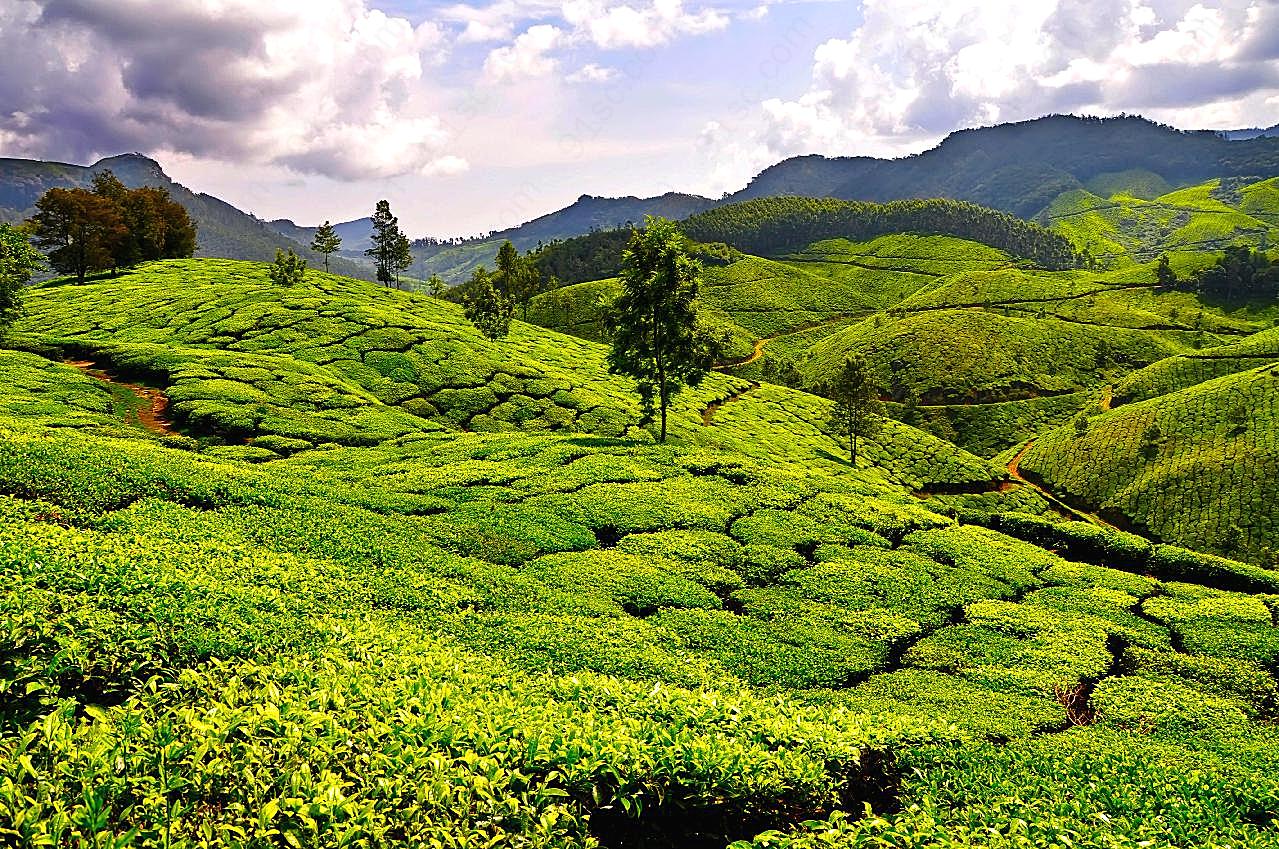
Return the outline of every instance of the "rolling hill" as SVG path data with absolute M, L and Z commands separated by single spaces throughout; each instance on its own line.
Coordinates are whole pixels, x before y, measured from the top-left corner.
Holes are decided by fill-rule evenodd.
M 450 303 L 312 271 L 301 286 L 273 287 L 260 264 L 200 259 L 144 265 L 114 280 L 40 286 L 0 355 L 0 594 L 0 836 L 18 846 L 127 839 L 137 846 L 220 844 L 325 846 L 484 843 L 535 847 L 746 846 L 756 847 L 1011 845 L 1106 847 L 1268 845 L 1279 783 L 1279 738 L 1275 731 L 1278 573 L 1079 522 L 961 510 L 920 498 L 919 488 L 1029 491 L 981 459 L 905 425 L 890 424 L 855 469 L 823 430 L 828 402 L 802 391 L 722 374 L 679 396 L 674 441 L 653 445 L 626 380 L 606 374 L 603 346 L 517 321 L 510 339 L 490 343 Z M 908 247 L 937 275 L 953 262 L 953 239 L 889 236 L 860 255 L 897 265 Z M 894 282 L 862 296 L 870 306 L 930 294 Z M 973 267 L 998 263 L 996 252 L 969 246 Z M 1094 429 L 1140 404 L 1097 415 Z M 819 246 L 827 261 L 850 247 Z

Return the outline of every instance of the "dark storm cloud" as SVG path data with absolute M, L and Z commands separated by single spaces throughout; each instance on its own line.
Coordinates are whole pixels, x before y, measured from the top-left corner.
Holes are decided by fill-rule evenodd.
M 284 162 L 346 179 L 397 174 L 427 168 L 442 155 L 438 120 L 414 113 L 409 103 L 422 78 L 421 50 L 433 46 L 439 30 L 429 23 L 415 29 L 406 21 L 369 10 L 360 0 L 229 0 L 215 8 L 197 0 L 0 0 L 0 153 L 79 161 L 127 150 L 170 150 L 233 161 Z M 371 139 L 390 139 L 375 161 L 365 153 Z
M 1186 65 L 1167 63 L 1133 68 L 1123 82 L 1107 87 L 1107 95 L 1113 102 L 1134 104 L 1142 108 L 1163 108 L 1190 107 L 1243 96 L 1255 91 L 1279 88 L 1279 68 L 1272 64 L 1223 65 L 1215 63 L 1198 65 Z

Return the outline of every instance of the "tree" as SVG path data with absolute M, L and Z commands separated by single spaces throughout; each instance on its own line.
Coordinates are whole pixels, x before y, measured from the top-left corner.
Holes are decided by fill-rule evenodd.
M 851 464 L 856 465 L 859 440 L 873 436 L 882 427 L 882 404 L 868 366 L 862 357 L 856 355 L 845 360 L 834 381 L 825 387 L 825 392 L 834 402 L 830 422 L 840 437 L 848 440 Z
M 661 418 L 659 442 L 665 442 L 667 434 L 667 415 L 670 398 L 685 385 L 697 386 L 713 366 L 717 352 L 714 340 L 699 328 L 695 303 L 699 288 L 700 266 L 690 255 L 688 241 L 672 221 L 648 215 L 643 230 L 632 231 L 623 259 L 621 271 L 622 293 L 605 313 L 605 327 L 612 336 L 612 347 L 608 357 L 611 372 L 635 378 L 645 414 L 650 417 L 659 409 Z
M 115 245 L 113 251 L 115 268 L 130 267 L 140 262 L 169 258 L 183 258 L 192 256 L 196 247 L 196 227 L 183 206 L 172 199 L 166 189 L 154 187 L 126 188 L 109 169 L 96 174 L 92 182 L 92 193 L 115 204 L 123 220 L 126 231 Z
M 25 232 L 8 224 L 0 224 L 0 337 L 16 319 L 23 314 L 23 288 L 33 275 L 44 266 L 44 257 L 30 242 Z
M 268 272 L 271 281 L 277 285 L 289 286 L 304 282 L 307 260 L 297 255 L 291 248 L 287 253 L 277 248 L 275 262 L 269 267 Z
M 493 283 L 492 275 L 481 265 L 475 271 L 466 285 L 467 293 L 463 301 L 464 313 L 468 320 L 488 338 L 494 341 L 508 334 L 514 311 L 514 305 Z
M 36 203 L 37 212 L 31 220 L 36 245 L 48 252 L 50 264 L 63 274 L 74 274 L 82 284 L 87 273 L 117 267 L 121 241 L 127 237 L 128 233 L 120 207 L 115 201 L 81 189 L 66 189 L 54 188 L 46 192 Z
M 499 249 L 497 256 L 496 284 L 506 297 L 521 307 L 523 320 L 527 320 L 529 304 L 540 288 L 540 275 L 530 256 L 522 256 L 508 239 Z
M 1139 450 L 1142 456 L 1149 461 L 1158 456 L 1160 449 L 1164 442 L 1165 438 L 1157 422 L 1152 422 L 1143 433 L 1142 440 Z
M 387 200 L 379 200 L 376 206 L 372 221 L 373 228 L 372 245 L 364 254 L 374 260 L 378 281 L 388 286 L 394 283 L 398 286 L 399 274 L 412 264 L 411 245 L 399 227 L 397 218 L 392 214 Z
M 342 242 L 341 238 L 327 219 L 317 230 L 310 246 L 311 250 L 324 256 L 325 273 L 329 272 L 331 254 L 339 250 Z
M 1177 276 L 1170 266 L 1169 260 L 1167 254 L 1162 254 L 1159 259 L 1156 269 L 1156 276 L 1158 287 L 1165 289 L 1175 289 L 1179 281 Z
M 36 202 L 37 213 L 32 220 L 37 244 L 50 252 L 50 261 L 57 270 L 76 275 L 81 282 L 87 272 L 134 266 L 138 262 L 191 256 L 196 248 L 196 226 L 183 206 L 172 199 L 166 189 L 153 187 L 128 189 L 107 169 L 93 176 L 92 189 L 51 189 Z
M 446 282 L 437 274 L 433 273 L 427 282 L 428 293 L 432 296 L 438 298 L 442 297 L 448 288 Z

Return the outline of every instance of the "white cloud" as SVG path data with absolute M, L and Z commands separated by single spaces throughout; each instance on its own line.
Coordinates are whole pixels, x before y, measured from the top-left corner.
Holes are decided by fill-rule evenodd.
M 828 40 L 814 51 L 811 86 L 802 96 L 760 102 L 758 128 L 747 138 L 723 139 L 743 150 L 765 149 L 774 157 L 807 153 L 891 155 L 921 150 L 954 128 L 1030 118 L 1049 112 L 1137 112 L 1182 126 L 1249 125 L 1278 118 L 1269 97 L 1279 89 L 1279 5 L 1269 0 L 1229 0 L 1212 4 L 1159 0 L 951 0 L 945 4 L 924 0 L 865 0 L 862 24 L 849 37 Z
M 574 28 L 575 35 L 583 37 L 600 49 L 639 48 L 652 47 L 667 43 L 680 35 L 695 35 L 725 29 L 731 20 L 725 13 L 713 8 L 690 11 L 684 7 L 682 0 L 654 0 L 636 5 L 610 3 L 606 0 L 565 0 L 562 9 L 563 19 Z
M 529 28 L 515 39 L 512 44 L 494 49 L 489 54 L 484 64 L 483 72 L 486 79 L 494 82 L 549 75 L 557 68 L 558 61 L 548 53 L 563 43 L 565 33 L 560 28 L 547 24 L 540 24 Z
M 485 6 L 478 6 L 462 3 L 446 6 L 437 13 L 441 21 L 464 25 L 457 39 L 462 44 L 511 40 L 519 23 L 544 17 L 559 11 L 559 0 L 498 0 Z
M 126 150 L 166 149 L 215 159 L 283 164 L 296 169 L 346 179 L 392 176 L 456 165 L 440 120 L 418 104 L 426 66 L 444 51 L 442 30 L 431 21 L 418 26 L 368 7 L 363 0 L 277 0 L 268 6 L 254 0 L 175 0 L 162 5 L 142 0 L 27 0 L 0 8 L 0 54 L 5 57 L 5 73 L 0 80 L 0 127 L 6 150 L 34 155 L 80 158 Z
M 593 63 L 589 63 L 564 78 L 568 83 L 601 83 L 611 81 L 619 76 L 617 69 L 601 66 Z

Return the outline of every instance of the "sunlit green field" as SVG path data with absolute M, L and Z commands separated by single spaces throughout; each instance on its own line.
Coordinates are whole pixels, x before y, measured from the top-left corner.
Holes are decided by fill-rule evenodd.
M 511 338 L 489 343 L 448 302 L 314 273 L 297 288 L 271 287 L 261 265 L 210 260 L 153 264 L 113 279 L 35 289 L 0 361 L 0 601 L 0 841 L 17 846 L 728 846 L 1272 846 L 1279 813 L 1279 741 L 1275 737 L 1279 573 L 1055 517 L 1029 488 L 1007 481 L 1006 456 L 990 461 L 910 425 L 890 421 L 851 466 L 820 397 L 743 374 L 719 373 L 677 396 L 672 442 L 656 446 L 628 381 L 607 374 L 602 345 L 516 321 Z M 1211 492 L 1263 506 L 1268 399 L 1235 435 L 1221 393 L 1272 398 L 1273 374 L 1253 367 L 1191 389 L 1138 365 L 1195 359 L 1197 332 L 1238 359 L 1267 344 L 1252 318 L 1211 311 L 1198 330 L 1113 324 L 1104 338 L 1070 320 L 958 306 L 975 274 L 981 298 L 1021 297 L 998 257 L 973 249 L 954 279 L 888 270 L 873 287 L 849 270 L 846 294 L 779 288 L 796 310 L 823 320 L 868 310 L 813 346 L 942 331 L 973 352 L 999 346 L 1007 373 L 963 391 L 994 391 L 1035 372 L 1041 397 L 981 411 L 984 453 L 998 453 L 992 433 L 1040 435 L 1022 467 L 1073 494 L 1075 459 L 1092 438 L 1144 429 L 1138 386 L 1157 386 L 1170 458 L 1188 445 L 1254 477 Z M 1170 324 L 1175 301 L 1124 302 L 1135 291 L 1071 275 L 1059 285 L 1131 319 L 1138 307 Z M 131 416 L 125 380 L 166 391 L 171 427 L 150 430 Z M 911 381 L 978 373 L 956 350 L 912 363 Z M 1087 456 L 1124 482 L 1126 435 Z M 720 276 L 705 299 L 744 329 L 726 293 L 749 291 Z M 1188 513 L 1161 503 L 1160 538 L 1181 541 Z M 1100 383 L 1124 372 L 1133 385 L 1117 384 L 1113 412 L 1099 410 Z M 795 266 L 836 276 L 829 244 Z M 1089 409 L 1089 435 L 1053 425 Z M 62 360 L 93 361 L 114 377 L 106 382 Z M 1046 517 L 996 511 L 1019 504 Z M 922 309 L 886 312 L 914 297 Z

